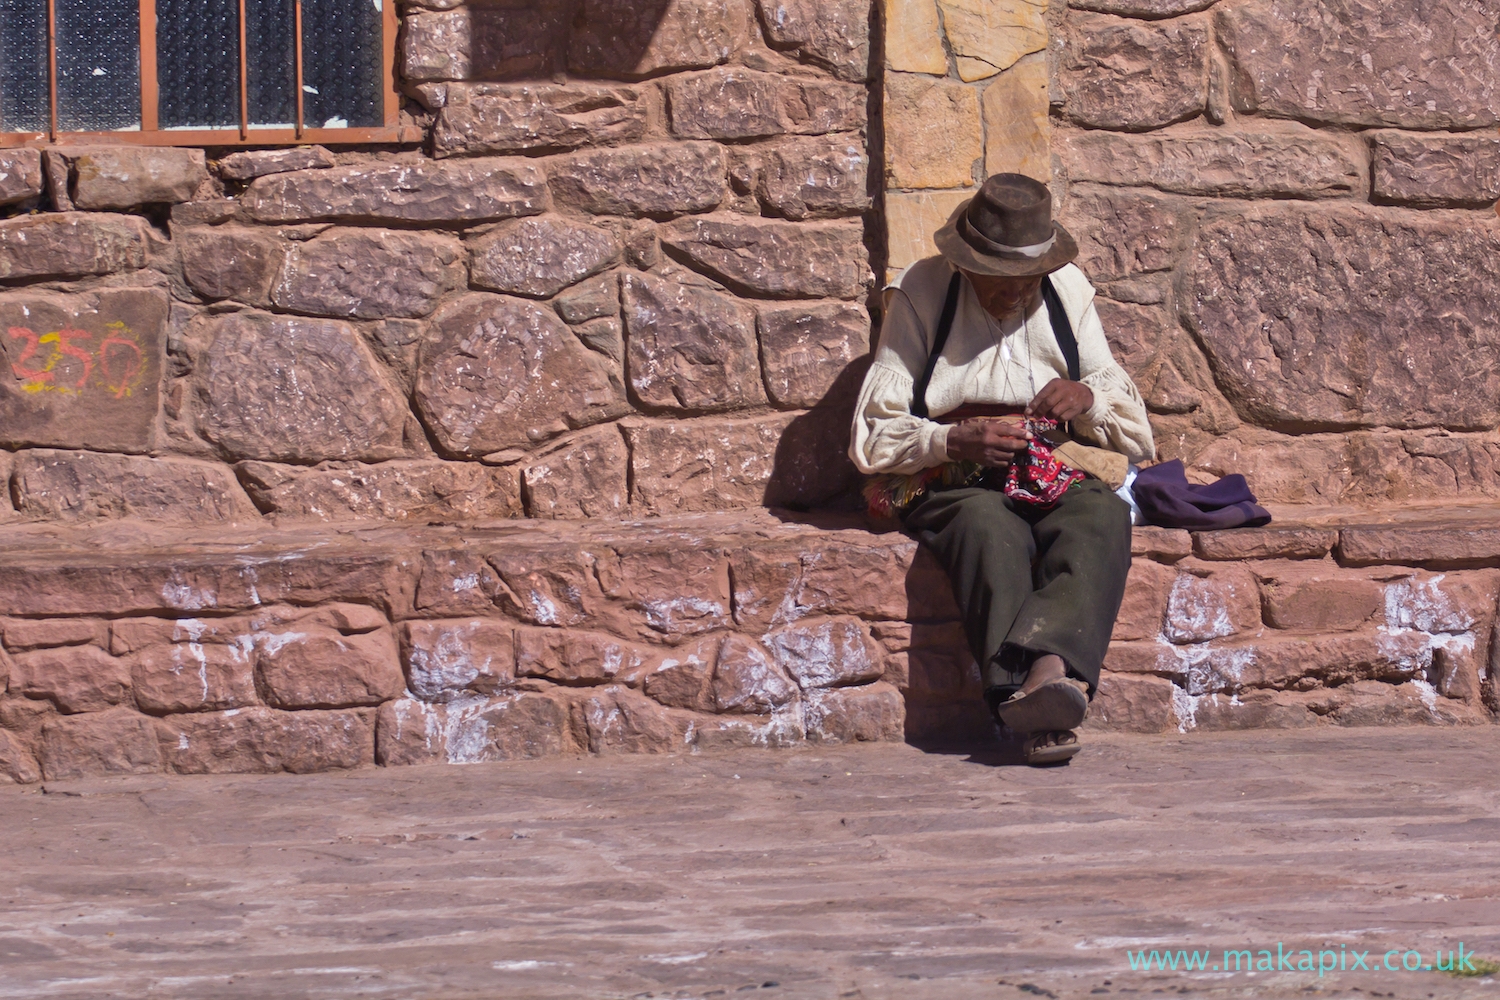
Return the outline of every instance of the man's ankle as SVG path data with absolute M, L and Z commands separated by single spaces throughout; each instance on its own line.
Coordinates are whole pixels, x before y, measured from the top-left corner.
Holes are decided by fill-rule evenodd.
M 1045 684 L 1064 679 L 1067 675 L 1066 665 L 1062 658 L 1055 654 L 1045 654 L 1034 659 L 1022 688 L 1022 692 L 1029 692 Z

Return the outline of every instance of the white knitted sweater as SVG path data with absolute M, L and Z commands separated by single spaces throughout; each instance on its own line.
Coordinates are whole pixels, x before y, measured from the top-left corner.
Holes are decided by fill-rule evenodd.
M 911 473 L 949 461 L 946 443 L 949 426 L 911 415 L 913 385 L 925 366 L 953 269 L 941 255 L 920 260 L 903 271 L 885 290 L 886 312 L 873 364 L 866 377 L 853 421 L 850 456 L 864 473 Z M 935 418 L 971 402 L 1023 406 L 1052 379 L 1068 377 L 1066 363 L 1051 328 L 1040 294 L 1026 307 L 998 322 L 982 308 L 969 282 L 964 279 L 953 326 L 926 393 L 929 413 Z M 1080 381 L 1094 392 L 1093 406 L 1072 422 L 1075 435 L 1099 446 L 1120 452 L 1137 462 L 1153 457 L 1154 444 L 1145 406 L 1134 383 L 1113 358 L 1094 305 L 1094 289 L 1081 270 L 1070 264 L 1050 276 L 1075 332 L 1080 357 Z

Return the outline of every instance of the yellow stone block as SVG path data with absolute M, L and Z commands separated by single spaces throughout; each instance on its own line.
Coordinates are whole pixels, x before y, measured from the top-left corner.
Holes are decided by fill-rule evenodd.
M 970 81 L 988 78 L 1009 68 L 1025 55 L 1046 50 L 1048 39 L 1046 20 L 1046 0 L 938 0 L 949 44 L 954 54 L 961 80 Z
M 1050 132 L 1048 82 L 1045 53 L 1036 53 L 1020 60 L 985 89 L 982 102 L 986 132 L 985 147 L 985 176 L 1003 172 L 1022 173 L 1045 183 L 1051 180 Z
M 974 194 L 973 189 L 948 191 L 888 192 L 885 197 L 889 276 L 912 263 L 937 252 L 932 240 L 933 233 L 944 224 L 960 203 Z
M 942 76 L 948 74 L 948 62 L 942 39 L 942 32 L 935 0 L 885 0 L 885 57 L 887 68 L 893 71 L 920 73 Z
M 911 74 L 886 73 L 884 104 L 887 188 L 955 188 L 972 185 L 974 165 L 984 154 L 978 91 L 955 81 Z

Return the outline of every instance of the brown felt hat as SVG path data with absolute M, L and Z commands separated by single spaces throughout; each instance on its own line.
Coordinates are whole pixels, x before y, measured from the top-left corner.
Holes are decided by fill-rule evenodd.
M 1051 193 L 1046 185 L 1020 174 L 1004 173 L 989 176 L 975 196 L 959 205 L 946 224 L 935 233 L 935 243 L 945 259 L 962 270 L 989 276 L 1026 277 L 1051 273 L 1077 257 L 1077 243 L 1063 227 L 1052 219 Z

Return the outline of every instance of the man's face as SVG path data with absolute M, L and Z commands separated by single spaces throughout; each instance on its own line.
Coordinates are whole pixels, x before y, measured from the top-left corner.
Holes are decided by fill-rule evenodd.
M 1003 319 L 1021 305 L 1029 303 L 1039 288 L 1043 276 L 1015 278 L 981 275 L 965 271 L 966 276 L 974 288 L 980 304 L 996 319 Z

